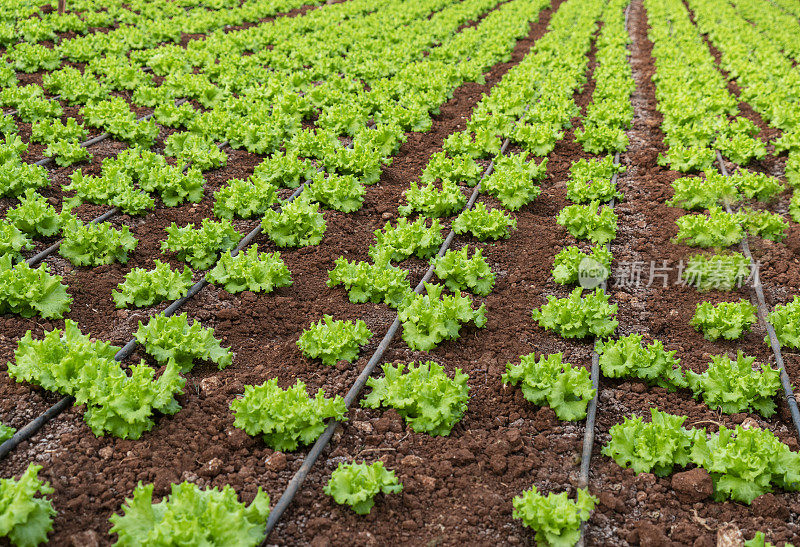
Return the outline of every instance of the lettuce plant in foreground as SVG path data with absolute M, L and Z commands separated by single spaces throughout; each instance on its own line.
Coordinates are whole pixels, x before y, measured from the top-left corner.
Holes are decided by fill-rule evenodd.
M 341 256 L 335 260 L 335 267 L 328 272 L 329 278 L 327 282 L 328 287 L 334 287 L 341 284 L 347 289 L 350 302 L 357 303 L 364 303 L 368 301 L 375 303 L 384 302 L 393 307 L 399 307 L 408 299 L 413 292 L 410 286 L 408 270 L 393 266 L 387 262 L 383 263 L 351 262 Z
M 458 184 L 450 179 L 444 179 L 441 183 L 441 191 L 434 182 L 423 183 L 421 188 L 416 181 L 412 181 L 409 189 L 403 192 L 408 204 L 398 208 L 399 216 L 410 216 L 414 210 L 428 217 L 441 217 L 448 216 L 463 208 L 467 201 Z
M 168 235 L 167 239 L 161 242 L 161 250 L 177 252 L 177 259 L 187 261 L 192 268 L 204 270 L 210 268 L 215 264 L 218 254 L 234 248 L 243 236 L 237 232 L 229 220 L 213 221 L 207 218 L 202 221 L 201 227 L 195 228 L 194 222 L 180 228 L 173 222 L 166 230 Z
M 557 218 L 557 223 L 565 227 L 573 237 L 579 240 L 585 239 L 597 244 L 603 244 L 616 238 L 617 222 L 617 216 L 611 207 L 601 207 L 599 201 L 593 201 L 585 205 L 570 205 L 561 210 Z
M 300 445 L 307 445 L 315 441 L 322 433 L 326 427 L 325 420 L 329 418 L 342 421 L 347 410 L 343 397 L 326 398 L 324 390 L 320 389 L 312 399 L 307 393 L 305 383 L 299 380 L 295 385 L 285 390 L 278 387 L 276 377 L 259 386 L 247 385 L 243 396 L 232 401 L 230 406 L 235 418 L 234 425 L 250 435 L 260 435 L 265 443 L 275 450 L 286 451 L 296 450 Z
M 27 235 L 22 232 L 13 224 L 5 220 L 0 220 L 0 256 L 10 255 L 13 263 L 24 260 L 21 251 L 25 250 L 29 250 L 33 248 L 32 242 Z
M 60 214 L 49 203 L 45 197 L 29 188 L 20 199 L 20 205 L 8 210 L 5 218 L 20 230 L 28 234 L 47 237 L 56 235 L 60 231 L 63 224 L 71 218 L 75 218 L 66 210 Z
M 685 282 L 700 291 L 717 290 L 729 291 L 736 287 L 740 287 L 744 281 L 751 273 L 750 261 L 742 254 L 737 252 L 722 254 L 713 254 L 709 256 L 698 254 L 690 256 L 682 276 Z
M 683 467 L 689 463 L 693 437 L 693 433 L 681 426 L 688 417 L 672 415 L 651 407 L 651 422 L 645 423 L 640 416 L 633 416 L 625 419 L 623 423 L 612 426 L 609 431 L 611 439 L 602 449 L 603 454 L 615 460 L 620 466 L 633 469 L 637 474 L 651 472 L 660 477 L 670 474 L 675 466 Z
M 269 183 L 254 177 L 248 180 L 236 179 L 230 179 L 225 186 L 214 193 L 214 213 L 218 218 L 231 219 L 235 217 L 246 219 L 263 215 L 271 205 L 277 201 L 276 187 Z
M 248 250 L 239 252 L 235 257 L 230 251 L 224 252 L 214 268 L 207 273 L 206 278 L 210 283 L 221 285 L 228 292 L 234 294 L 244 291 L 271 293 L 275 288 L 290 286 L 292 281 L 290 272 L 281 258 L 280 252 L 268 253 L 258 253 L 258 244 L 253 244 Z
M 772 312 L 768 315 L 767 320 L 773 325 L 778 339 L 781 344 L 792 348 L 800 348 L 800 331 L 797 327 L 800 323 L 800 297 L 796 296 L 792 301 L 782 305 L 775 306 Z M 769 344 L 769 338 L 765 336 L 765 342 Z
M 757 428 L 746 429 L 739 425 L 733 430 L 721 425 L 719 433 L 706 436 L 704 428 L 696 433 L 691 453 L 691 461 L 709 471 L 714 483 L 714 498 L 718 501 L 729 499 L 749 504 L 758 496 L 772 491 L 773 485 L 785 490 L 796 491 L 800 488 L 800 453 L 794 452 L 770 431 Z
M 559 353 L 540 357 L 537 362 L 534 353 L 522 356 L 519 365 L 506 364 L 506 372 L 502 376 L 503 385 L 520 385 L 525 399 L 539 406 L 550 406 L 560 420 L 574 421 L 585 418 L 588 404 L 595 394 L 589 372 L 586 368 L 576 367 L 569 363 L 562 361 L 563 355 Z
M 381 492 L 385 494 L 401 492 L 403 488 L 395 476 L 394 471 L 386 469 L 380 460 L 370 465 L 364 463 L 339 463 L 338 467 L 333 472 L 329 481 L 323 491 L 334 498 L 336 503 L 350 505 L 354 512 L 360 515 L 364 515 L 369 513 L 374 504 L 374 496 Z
M 304 193 L 290 203 L 286 204 L 280 212 L 273 210 L 268 210 L 262 220 L 261 226 L 275 244 L 281 247 L 295 247 L 317 245 L 321 242 L 326 230 L 326 223 L 323 215 L 319 210 L 319 204 L 311 201 L 310 196 Z
M 44 496 L 55 492 L 49 483 L 41 481 L 38 477 L 38 472 L 43 467 L 30 463 L 19 479 L 0 479 L 0 537 L 7 537 L 13 546 L 35 546 L 41 543 L 47 542 L 47 535 L 53 528 L 51 523 L 56 513 L 49 498 L 35 496 Z
M 122 514 L 115 514 L 109 519 L 113 526 L 109 533 L 119 536 L 115 545 L 122 547 L 146 545 L 216 545 L 257 546 L 263 538 L 269 513 L 269 496 L 259 488 L 253 501 L 248 505 L 238 501 L 236 491 L 226 484 L 221 491 L 215 487 L 203 489 L 192 483 L 171 484 L 171 493 L 158 503 L 152 501 L 154 484 L 144 485 L 140 482 L 134 490 L 132 498 L 127 498 L 122 508 Z
M 475 294 L 484 296 L 490 293 L 495 282 L 495 276 L 482 254 L 482 249 L 476 249 L 472 257 L 468 257 L 469 247 L 465 246 L 458 251 L 448 250 L 443 256 L 430 260 L 435 266 L 435 273 L 438 278 L 443 280 L 448 289 L 454 292 L 469 290 Z
M 214 328 L 204 328 L 198 320 L 189 325 L 187 314 L 183 314 L 169 316 L 159 315 L 151 318 L 145 326 L 140 320 L 135 337 L 139 343 L 145 347 L 145 351 L 152 356 L 160 363 L 165 363 L 172 359 L 180 366 L 182 372 L 187 372 L 192 369 L 195 359 L 215 362 L 220 370 L 232 364 L 232 355 L 229 348 L 223 348 L 218 340 L 214 336 Z
M 352 362 L 357 358 L 360 347 L 368 342 L 372 334 L 367 327 L 365 322 L 360 320 L 354 322 L 340 321 L 334 321 L 330 315 L 324 315 L 322 320 L 303 331 L 297 343 L 303 354 L 310 358 L 320 358 L 325 365 L 331 366 L 342 360 Z
M 741 300 L 737 302 L 722 302 L 716 305 L 706 300 L 697 305 L 695 313 L 690 322 L 695 329 L 702 330 L 706 339 L 712 341 L 716 340 L 721 337 L 727 340 L 732 340 L 740 338 L 744 332 L 750 329 L 751 325 L 756 323 L 756 308 L 749 301 Z
M 709 208 L 709 214 L 685 215 L 677 219 L 678 232 L 673 241 L 677 243 L 684 243 L 691 246 L 706 247 L 728 247 L 739 243 L 745 236 L 740 217 L 735 214 L 730 214 L 715 206 Z
M 542 328 L 555 331 L 564 338 L 583 338 L 591 334 L 598 337 L 609 337 L 616 329 L 618 322 L 615 317 L 619 306 L 608 303 L 608 295 L 599 287 L 593 292 L 589 292 L 586 297 L 582 297 L 583 288 L 575 288 L 568 298 L 558 298 L 554 296 L 547 296 L 548 302 L 540 308 L 533 311 L 533 319 L 537 321 Z
M 646 346 L 642 345 L 642 335 L 636 333 L 615 340 L 599 341 L 595 349 L 599 355 L 599 365 L 604 375 L 610 378 L 625 378 L 630 377 L 643 379 L 654 385 L 673 391 L 679 388 L 687 387 L 687 383 L 680 366 L 680 359 L 674 357 L 677 351 L 666 351 L 663 345 L 659 340 L 655 340 Z
M 573 547 L 580 538 L 580 524 L 588 519 L 597 502 L 596 498 L 588 493 L 587 489 L 578 489 L 576 501 L 570 500 L 567 491 L 558 494 L 551 492 L 546 496 L 541 495 L 535 485 L 513 500 L 513 518 L 522 520 L 523 525 L 532 529 L 536 532 L 535 538 L 538 544 L 560 547 Z
M 50 274 L 48 264 L 42 264 L 36 268 L 31 268 L 25 261 L 13 265 L 11 253 L 0 256 L 0 314 L 11 313 L 19 314 L 26 318 L 38 315 L 46 319 L 60 318 L 71 309 L 72 297 L 66 293 L 67 286 L 61 282 L 63 278 L 58 275 Z
M 472 208 L 461 213 L 452 224 L 452 228 L 456 234 L 470 234 L 479 240 L 484 241 L 488 239 L 496 240 L 510 237 L 511 231 L 516 230 L 517 220 L 508 213 L 499 209 L 488 210 L 483 202 L 478 202 Z
M 113 228 L 109 222 L 83 224 L 80 220 L 72 220 L 63 227 L 63 240 L 58 252 L 76 266 L 97 266 L 116 262 L 125 263 L 129 260 L 128 254 L 134 250 L 139 241 L 130 233 L 129 227 L 125 226 L 118 230 Z
M 554 281 L 560 284 L 573 284 L 581 282 L 582 286 L 587 284 L 587 281 L 598 284 L 609 277 L 613 257 L 611 253 L 605 246 L 597 245 L 591 247 L 590 252 L 585 252 L 576 246 L 565 247 L 554 257 L 554 266 L 552 270 Z M 588 286 L 585 288 L 594 288 Z
M 409 363 L 407 370 L 405 364 L 392 365 L 388 364 L 383 365 L 384 378 L 369 378 L 366 385 L 373 389 L 361 402 L 362 407 L 375 408 L 382 406 L 394 408 L 408 423 L 414 431 L 418 432 L 444 436 L 449 435 L 453 427 L 463 416 L 467 408 L 469 388 L 467 384 L 468 375 L 464 373 L 457 367 L 453 378 L 448 377 L 441 365 L 431 361 L 424 363 Z
M 421 217 L 411 223 L 405 218 L 399 218 L 394 228 L 388 221 L 383 229 L 374 231 L 376 241 L 369 249 L 369 256 L 378 263 L 384 257 L 393 262 L 400 262 L 413 255 L 423 259 L 431 257 L 441 246 L 444 240 L 441 235 L 441 227 L 439 219 L 432 219 L 430 228 L 426 225 L 426 217 Z
M 170 416 L 181 409 L 174 395 L 182 391 L 186 381 L 179 374 L 179 367 L 173 360 L 169 360 L 163 373 L 156 379 L 156 370 L 143 362 L 123 369 L 114 357 L 119 348 L 103 342 L 94 342 L 80 331 L 76 323 L 66 319 L 64 331 L 57 329 L 47 332 L 42 340 L 34 340 L 30 331 L 19 341 L 14 363 L 8 363 L 8 374 L 19 382 L 26 381 L 40 386 L 48 390 L 74 396 L 77 404 L 85 404 L 87 408 L 84 417 L 94 434 L 100 436 L 108 433 L 121 438 L 137 439 L 155 425 L 152 414 L 156 411 Z
M 112 297 L 117 308 L 152 306 L 165 300 L 174 300 L 185 296 L 192 283 L 192 273 L 188 266 L 184 266 L 183 272 L 173 270 L 168 264 L 156 259 L 154 263 L 154 268 L 150 270 L 142 268 L 134 268 L 125 276 L 125 280 L 112 292 Z
M 410 293 L 406 302 L 402 304 L 398 311 L 398 317 L 403 327 L 403 338 L 411 349 L 426 351 L 432 349 L 445 339 L 457 339 L 462 325 L 472 320 L 479 329 L 486 325 L 486 308 L 484 303 L 476 311 L 472 307 L 472 300 L 460 294 L 442 296 L 443 285 L 424 283 L 426 295 Z
M 332 173 L 325 177 L 321 172 L 314 176 L 312 184 L 307 188 L 310 198 L 328 208 L 347 213 L 356 211 L 361 208 L 366 190 L 363 184 L 352 175 L 339 175 Z
M 761 364 L 759 371 L 752 368 L 756 358 L 746 356 L 739 350 L 735 361 L 726 355 L 713 355 L 711 363 L 702 375 L 687 370 L 688 383 L 697 398 L 701 397 L 709 407 L 730 414 L 755 410 L 765 417 L 772 416 L 776 410 L 776 405 L 773 399 L 780 389 L 779 371 L 771 368 L 765 364 Z
M 16 428 L 6 425 L 0 422 L 0 444 L 11 438 L 16 432 Z

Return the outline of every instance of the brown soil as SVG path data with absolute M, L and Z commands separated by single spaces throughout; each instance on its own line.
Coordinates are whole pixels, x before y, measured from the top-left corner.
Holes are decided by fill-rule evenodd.
M 498 278 L 493 293 L 484 299 L 490 317 L 485 329 L 466 328 L 459 339 L 428 353 L 410 351 L 398 337 L 385 355 L 386 362 L 434 359 L 451 372 L 458 367 L 470 375 L 470 409 L 448 438 L 415 434 L 394 411 L 353 409 L 269 540 L 280 545 L 470 544 L 534 544 L 533 534 L 511 518 L 511 499 L 534 484 L 542 491 L 575 491 L 584 424 L 558 421 L 551 410 L 527 403 L 519 390 L 500 384 L 506 363 L 532 351 L 541 354 L 563 351 L 567 361 L 586 367 L 591 361 L 592 343 L 565 340 L 538 327 L 529 316 L 552 293 L 563 297 L 568 290 L 554 283 L 550 275 L 554 254 L 573 241 L 555 221 L 556 213 L 567 204 L 565 182 L 570 164 L 585 155 L 569 130 L 550 156 L 541 196 L 516 214 L 518 229 L 508 240 L 480 245 Z M 277 453 L 234 427 L 228 404 L 248 385 L 276 377 L 283 388 L 302 378 L 312 392 L 321 387 L 329 394 L 343 394 L 349 388 L 395 315 L 384 306 L 350 303 L 344 290 L 324 285 L 337 256 L 364 261 L 373 232 L 395 216 L 404 191 L 449 134 L 462 129 L 476 102 L 523 56 L 545 29 L 553 10 L 545 10 L 528 37 L 518 42 L 511 61 L 491 68 L 484 85 L 464 84 L 442 108 L 429 133 L 412 133 L 378 183 L 368 189 L 363 209 L 355 213 L 325 212 L 328 229 L 319 247 L 281 251 L 295 284 L 268 295 L 245 293 L 235 296 L 210 285 L 184 307 L 236 352 L 235 364 L 223 371 L 200 365 L 189 375 L 179 414 L 158 420 L 157 426 L 138 441 L 94 437 L 83 422 L 81 408 L 69 409 L 0 463 L 0 477 L 20 473 L 31 460 L 45 466 L 41 474 L 55 486 L 54 505 L 59 510 L 51 540 L 59 545 L 109 544 L 108 520 L 139 481 L 155 483 L 156 496 L 167 494 L 170 483 L 189 479 L 202 486 L 230 484 L 249 502 L 259 485 L 277 499 L 306 453 Z M 687 391 L 672 394 L 640 383 L 601 380 L 596 441 L 589 486 L 601 501 L 587 528 L 588 545 L 713 545 L 717 526 L 730 522 L 751 538 L 756 530 L 768 530 L 772 543 L 799 537 L 800 495 L 779 492 L 748 506 L 704 500 L 705 486 L 696 474 L 662 479 L 625 470 L 599 452 L 611 426 L 633 412 L 645 414 L 650 406 L 688 416 L 687 424 L 699 427 L 740 423 L 747 415 L 723 416 L 694 401 Z M 619 231 L 612 245 L 616 269 L 638 260 L 645 263 L 642 281 L 647 285 L 650 261 L 675 265 L 694 251 L 671 243 L 681 211 L 664 205 L 679 174 L 657 166 L 656 157 L 664 148 L 652 82 L 653 64 L 644 8 L 635 0 L 630 14 L 634 74 L 637 84 L 630 150 L 620 160 L 629 168 L 618 183 L 627 196 L 617 207 Z M 128 224 L 141 241 L 128 264 L 89 269 L 74 268 L 58 256 L 47 261 L 68 280 L 75 301 L 70 316 L 96 337 L 123 344 L 147 314 L 138 310 L 115 310 L 109 294 L 130 268 L 152 264 L 166 225 L 200 220 L 211 213 L 211 193 L 231 178 L 248 176 L 261 158 L 243 151 L 229 151 L 228 167 L 207 174 L 208 190 L 201 204 L 158 210 L 144 220 L 119 217 L 112 222 Z M 748 298 L 748 292 L 702 294 L 677 284 L 673 270 L 668 287 L 610 285 L 613 300 L 620 305 L 620 333 L 641 332 L 660 339 L 681 358 L 684 366 L 702 372 L 711 355 L 740 348 L 764 361 L 771 360 L 760 326 L 738 342 L 708 343 L 688 325 L 698 301 Z M 322 487 L 339 461 L 382 459 L 404 484 L 403 494 L 380 497 L 370 516 L 360 518 L 322 493 Z M 300 332 L 325 312 L 342 319 L 363 319 L 375 334 L 357 363 L 327 367 L 301 356 L 295 344 Z M 753 252 L 764 264 L 762 275 L 770 303 L 787 301 L 800 287 L 796 264 L 800 238 L 795 224 L 786 244 L 755 243 Z M 59 397 L 11 381 L 0 366 L 0 419 L 18 428 L 53 404 Z M 39 334 L 62 323 L 6 316 L 0 318 L 0 363 L 12 358 L 17 341 L 28 328 Z M 752 415 L 797 450 L 785 402 L 769 421 Z M 97 159 L 114 153 L 119 144 L 108 140 L 94 149 Z M 403 264 L 417 281 L 426 264 L 414 258 Z M 795 355 L 785 356 L 792 379 L 800 379 L 800 363 Z M 582 108 L 589 102 L 592 81 L 575 98 Z M 259 250 L 275 250 L 268 238 L 258 236 Z M 240 232 L 252 229 L 256 221 L 238 221 Z M 54 182 L 61 183 L 69 170 L 58 171 Z M 590 52 L 589 74 L 595 66 Z

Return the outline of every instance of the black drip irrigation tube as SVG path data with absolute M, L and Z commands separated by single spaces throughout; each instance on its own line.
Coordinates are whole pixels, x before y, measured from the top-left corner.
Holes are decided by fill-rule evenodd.
M 592 352 L 591 370 L 591 383 L 595 393 L 588 405 L 579 477 L 578 482 L 578 488 L 588 489 L 591 458 L 595 436 L 595 428 L 599 394 L 600 375 L 599 362 L 599 355 L 597 351 L 596 342 Z M 580 528 L 580 537 L 576 547 L 584 547 L 584 533 L 586 522 L 582 521 Z M 615 172 L 611 180 L 612 186 L 616 184 L 619 174 Z M 614 165 L 619 165 L 620 153 L 616 152 L 614 159 Z M 607 280 L 603 280 L 600 286 L 605 293 L 607 286 Z M 606 250 L 611 251 L 611 240 L 606 243 Z M 611 199 L 608 204 L 613 208 L 616 200 Z
M 29 439 L 50 420 L 60 414 L 74 403 L 75 399 L 71 396 L 65 396 L 43 413 L 14 434 L 11 438 L 0 445 L 0 461 L 21 443 Z M 171 316 L 190 299 L 198 293 L 209 284 L 205 276 L 201 280 L 194 284 L 182 298 L 174 301 L 161 313 L 165 316 Z M 235 256 L 252 242 L 262 231 L 261 222 L 247 234 L 231 252 L 231 256 Z M 121 361 L 131 355 L 137 346 L 135 336 L 123 346 L 114 356 L 115 361 Z M 312 181 L 307 180 L 302 184 L 284 202 L 284 204 L 294 201 Z
M 268 537 L 302 486 L 308 474 L 331 440 L 339 421 L 332 420 L 314 444 L 298 470 L 292 478 L 286 488 L 269 515 L 264 537 L 259 547 L 266 547 Z M 395 314 L 395 318 L 373 354 L 356 380 L 344 397 L 345 406 L 349 409 L 365 385 L 375 367 L 382 358 L 396 334 L 400 326 L 399 317 Z M 474 189 L 463 211 L 470 210 L 476 201 L 481 189 L 481 182 L 494 171 L 494 160 L 492 160 Z M 421 294 L 425 283 L 431 279 L 435 270 L 435 266 L 431 264 L 414 290 L 416 294 Z M 437 253 L 437 258 L 442 257 L 450 246 L 455 236 L 455 232 L 451 229 Z M 501 147 L 499 156 L 503 156 L 511 141 L 506 138 Z
M 751 269 L 754 273 L 751 295 L 755 294 L 757 311 L 759 319 L 764 325 L 767 332 L 771 348 L 775 357 L 777 365 L 780 371 L 780 377 L 786 401 L 788 405 L 794 426 L 800 439 L 800 412 L 790 380 L 786 371 L 781 346 L 773 326 L 767 319 L 768 311 L 759 273 L 750 251 L 747 234 L 740 242 L 740 247 L 745 257 L 749 260 Z M 729 174 L 719 150 L 715 152 L 722 175 L 728 178 Z M 725 199 L 724 203 L 727 213 L 733 214 L 729 201 Z

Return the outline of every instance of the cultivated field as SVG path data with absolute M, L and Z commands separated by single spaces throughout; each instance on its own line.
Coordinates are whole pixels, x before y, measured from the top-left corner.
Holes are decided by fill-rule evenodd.
M 74 1 L 0 0 L 0 545 L 565 545 L 786 545 L 800 542 L 800 419 L 793 387 L 800 377 L 800 0 L 148 0 Z

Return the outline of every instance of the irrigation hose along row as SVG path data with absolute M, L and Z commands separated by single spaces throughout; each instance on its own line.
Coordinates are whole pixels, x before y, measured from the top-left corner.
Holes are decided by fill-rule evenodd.
M 22 442 L 29 439 L 50 420 L 71 406 L 75 399 L 71 396 L 66 396 L 60 400 L 38 417 L 19 430 L 9 439 L 0 445 L 0 458 L 1 460 Z M 210 283 L 204 277 L 191 287 L 185 296 L 173 302 L 161 313 L 165 316 L 171 316 L 190 299 Z M 240 251 L 249 246 L 253 239 L 261 233 L 262 229 L 260 221 L 257 226 L 247 234 L 231 252 L 231 256 L 236 256 Z M 121 361 L 131 355 L 137 346 L 137 339 L 133 338 L 118 351 L 114 357 L 115 361 Z M 306 179 L 284 203 L 289 203 L 299 196 L 311 181 Z
M 780 372 L 780 377 L 786 401 L 788 405 L 795 428 L 800 439 L 800 412 L 790 380 L 786 371 L 780 343 L 777 338 L 775 330 L 771 323 L 767 320 L 768 310 L 759 273 L 755 268 L 756 265 L 751 254 L 746 234 L 740 243 L 741 251 L 750 262 L 751 271 L 755 272 L 753 279 L 751 295 L 755 293 L 758 317 L 765 327 L 776 362 Z M 719 150 L 716 150 L 716 157 L 722 174 L 727 177 L 729 174 Z M 724 202 L 726 210 L 729 214 L 733 213 L 729 203 L 726 199 Z
M 599 397 L 599 382 L 600 378 L 599 357 L 595 344 L 592 352 L 591 371 L 591 383 L 595 393 L 588 405 L 580 470 L 578 482 L 578 488 L 588 488 L 591 457 L 594 445 L 596 416 Z M 580 527 L 580 538 L 577 544 L 578 547 L 584 547 L 584 529 L 587 522 L 583 521 Z M 615 186 L 618 179 L 618 173 L 614 172 L 610 185 Z M 614 155 L 614 165 L 619 165 L 620 151 Z M 603 280 L 600 285 L 605 293 L 607 287 L 607 280 Z M 611 251 L 611 240 L 605 244 L 606 250 Z M 608 204 L 613 208 L 616 201 L 612 198 Z
M 322 434 L 314 444 L 298 470 L 294 475 L 269 515 L 264 538 L 259 546 L 266 546 L 269 535 L 300 489 L 308 474 L 332 438 L 339 421 L 331 420 Z M 349 409 L 365 385 L 375 367 L 382 358 L 400 326 L 399 317 L 395 314 L 395 318 L 375 351 L 354 383 L 344 397 L 345 406 Z M 463 211 L 470 210 L 476 201 L 481 189 L 481 182 L 494 171 L 494 160 L 492 160 L 474 189 Z M 413 291 L 419 295 L 424 288 L 424 284 L 432 278 L 435 268 L 433 263 L 427 270 Z M 437 253 L 437 258 L 442 257 L 448 249 L 455 237 L 455 232 L 451 229 Z M 503 155 L 511 142 L 507 137 L 502 144 L 499 155 Z M 523 112 L 527 111 L 527 106 Z
M 596 418 L 599 396 L 599 382 L 600 378 L 599 357 L 595 343 L 592 353 L 591 370 L 590 368 L 592 388 L 596 391 L 588 405 L 580 470 L 577 488 L 587 489 L 589 485 L 589 477 L 591 458 L 594 443 Z M 586 521 L 582 521 L 580 525 L 580 536 L 576 547 L 584 547 Z M 625 11 L 625 27 L 627 31 L 631 4 L 629 3 Z M 611 183 L 615 187 L 619 177 L 616 171 L 612 176 Z M 620 157 L 620 152 L 616 152 L 614 159 L 614 165 L 619 165 Z M 605 279 L 600 285 L 605 293 L 607 287 L 607 282 Z M 606 250 L 611 251 L 611 240 L 606 243 Z M 613 197 L 608 204 L 613 208 L 615 204 Z

